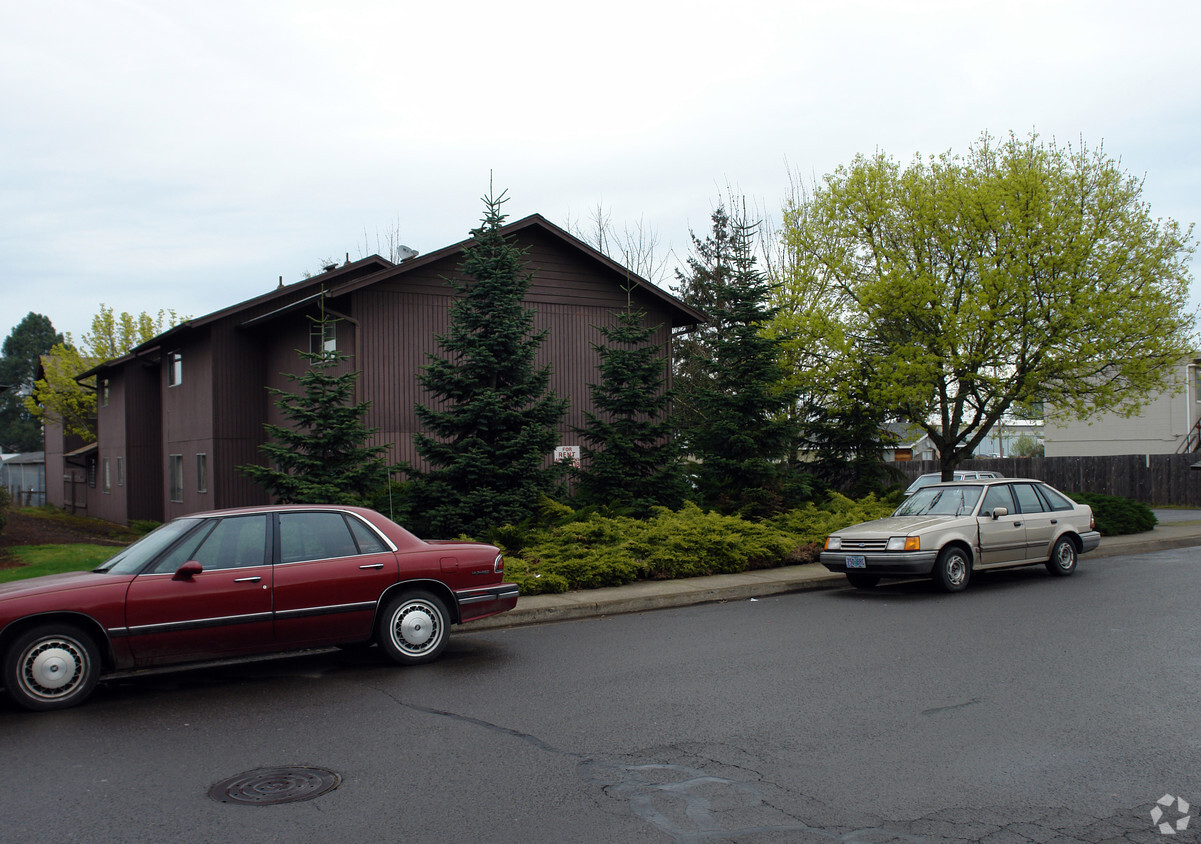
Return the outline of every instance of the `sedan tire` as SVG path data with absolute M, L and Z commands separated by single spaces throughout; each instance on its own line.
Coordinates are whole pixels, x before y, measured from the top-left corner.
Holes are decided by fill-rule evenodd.
M 97 684 L 101 667 L 99 650 L 92 638 L 78 627 L 66 624 L 44 624 L 33 628 L 18 636 L 5 653 L 3 665 L 3 682 L 7 693 L 14 703 L 27 710 L 40 711 L 63 709 L 76 705 L 88 697 Z
M 402 594 L 388 602 L 379 618 L 376 638 L 379 645 L 391 660 L 401 664 L 410 665 L 427 663 L 435 660 L 442 654 L 448 642 L 450 622 L 448 613 L 442 600 L 430 593 L 423 591 L 410 591 Z
M 1050 559 L 1046 562 L 1046 567 L 1049 573 L 1056 576 L 1065 577 L 1074 573 L 1078 563 L 1078 553 L 1074 543 L 1068 536 L 1059 537 L 1053 548 Z
M 952 545 L 943 549 L 939 556 L 932 573 L 932 577 L 935 583 L 942 591 L 950 593 L 962 591 L 966 588 L 970 579 L 972 566 L 969 554 L 961 546 Z

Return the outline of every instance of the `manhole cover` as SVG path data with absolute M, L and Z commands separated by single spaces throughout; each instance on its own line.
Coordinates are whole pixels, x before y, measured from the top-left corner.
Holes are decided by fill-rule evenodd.
M 281 767 L 249 771 L 221 781 L 212 786 L 207 794 L 217 802 L 256 805 L 272 805 L 309 800 L 334 789 L 340 784 L 340 777 L 335 773 L 324 769 L 311 767 Z

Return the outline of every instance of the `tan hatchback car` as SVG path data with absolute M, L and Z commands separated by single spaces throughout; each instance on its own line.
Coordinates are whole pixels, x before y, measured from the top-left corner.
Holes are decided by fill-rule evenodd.
M 892 516 L 852 526 L 829 535 L 819 559 L 831 571 L 845 573 L 851 584 L 862 589 L 875 586 L 882 577 L 930 576 L 941 589 L 952 593 L 966 588 L 973 571 L 1044 563 L 1052 575 L 1067 576 L 1076 570 L 1079 554 L 1095 549 L 1100 541 L 1090 506 L 1078 504 L 1043 482 L 1025 479 L 1000 478 L 942 483 L 923 487 L 907 498 Z

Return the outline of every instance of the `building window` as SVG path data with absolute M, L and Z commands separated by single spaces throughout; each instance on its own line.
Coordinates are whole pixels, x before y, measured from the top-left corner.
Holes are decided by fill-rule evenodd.
M 310 334 L 310 352 L 315 355 L 319 355 L 323 358 L 333 357 L 337 351 L 337 342 L 336 321 L 331 320 L 324 322 L 313 322 Z
M 169 482 L 169 500 L 172 502 L 183 502 L 183 460 L 181 454 L 170 454 L 168 458 Z
M 203 453 L 197 453 L 196 460 L 197 493 L 207 493 L 207 455 Z
M 176 386 L 182 383 L 182 354 L 178 351 L 173 351 L 168 356 L 168 386 Z
M 106 457 L 102 459 L 101 469 L 102 485 L 102 492 L 106 494 L 111 493 L 111 487 L 110 458 Z
M 125 482 L 124 469 L 124 460 L 122 456 L 118 456 L 116 459 L 116 483 L 118 487 L 123 487 Z
M 102 379 L 99 384 L 98 396 L 99 406 L 102 407 L 106 407 L 109 405 L 110 395 L 110 383 L 109 379 Z
M 97 484 L 97 473 L 98 461 L 95 455 L 91 455 L 86 460 L 86 465 L 87 483 L 89 487 L 94 489 Z

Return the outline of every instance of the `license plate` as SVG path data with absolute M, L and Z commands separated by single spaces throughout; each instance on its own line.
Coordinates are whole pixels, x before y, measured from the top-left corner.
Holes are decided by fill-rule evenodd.
M 846 568 L 866 568 L 866 561 L 865 556 L 859 555 L 845 556 L 845 564 Z

